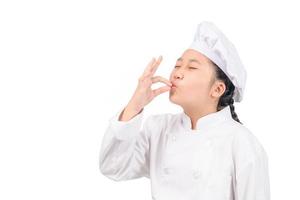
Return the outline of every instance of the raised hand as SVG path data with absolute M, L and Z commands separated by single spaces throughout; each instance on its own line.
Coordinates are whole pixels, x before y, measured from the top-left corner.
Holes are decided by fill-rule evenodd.
M 126 121 L 130 119 L 140 112 L 141 112 L 144 107 L 148 104 L 157 96 L 165 92 L 170 90 L 172 84 L 169 80 L 160 76 L 153 76 L 162 60 L 162 56 L 159 56 L 158 61 L 154 58 L 151 60 L 145 69 L 142 75 L 139 77 L 138 82 L 137 88 L 136 88 L 134 93 L 129 102 L 123 111 L 122 114 L 119 119 L 122 121 Z M 159 88 L 152 90 L 151 85 L 158 82 L 161 82 L 166 84 L 166 86 L 163 86 Z

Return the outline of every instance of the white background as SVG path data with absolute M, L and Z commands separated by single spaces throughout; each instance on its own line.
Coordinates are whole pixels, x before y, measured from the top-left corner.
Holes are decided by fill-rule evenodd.
M 155 74 L 168 78 L 176 60 L 192 41 L 197 24 L 204 20 L 213 21 L 228 37 L 236 46 L 248 73 L 247 84 L 243 101 L 235 104 L 237 114 L 240 119 L 258 138 L 268 153 L 271 185 L 271 196 L 272 200 L 293 199 L 300 199 L 299 190 L 300 169 L 299 154 L 300 150 L 299 139 L 299 66 L 300 25 L 299 7 L 295 1 L 187 1 L 145 1 L 137 0 L 81 1 L 75 0 L 27 1 L 1 0 L 0 5 L 0 159 L 0 199 L 103 199 L 107 200 L 132 199 L 151 199 L 150 181 L 145 178 L 122 182 L 115 182 L 102 175 L 99 170 L 98 161 L 101 140 L 109 120 L 121 107 L 126 105 L 134 91 L 138 78 L 152 57 L 163 56 L 163 61 Z M 145 109 L 145 117 L 150 114 L 169 112 L 176 113 L 182 109 L 168 100 L 168 93 L 164 93 L 153 100 Z

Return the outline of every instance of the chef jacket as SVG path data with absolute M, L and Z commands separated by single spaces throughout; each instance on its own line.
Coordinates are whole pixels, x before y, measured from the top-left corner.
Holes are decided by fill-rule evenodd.
M 121 181 L 145 177 L 150 179 L 152 199 L 157 200 L 270 200 L 270 190 L 268 166 L 268 158 L 265 150 L 254 134 L 248 128 L 234 120 L 231 115 L 230 107 L 226 106 L 222 110 L 205 115 L 197 120 L 195 129 L 191 128 L 191 119 L 184 111 L 176 113 L 151 114 L 143 123 L 144 108 L 136 115 L 128 121 L 119 121 L 119 117 L 124 108 L 120 109 L 109 121 L 108 126 L 102 140 L 99 159 L 101 173 L 114 181 Z

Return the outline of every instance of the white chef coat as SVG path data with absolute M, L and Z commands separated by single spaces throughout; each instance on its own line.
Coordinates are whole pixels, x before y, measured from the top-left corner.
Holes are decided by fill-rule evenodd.
M 152 199 L 157 200 L 270 200 L 270 190 L 268 166 L 268 158 L 265 150 L 254 134 L 247 128 L 234 120 L 231 116 L 230 107 L 228 106 L 221 110 L 198 119 L 195 130 L 191 128 L 191 121 L 188 115 L 183 111 L 179 113 L 167 113 L 150 115 L 142 124 L 145 109 L 128 121 L 118 121 L 123 108 L 118 111 L 110 120 L 102 141 L 99 159 L 101 173 L 112 180 L 119 181 L 145 177 L 150 179 Z

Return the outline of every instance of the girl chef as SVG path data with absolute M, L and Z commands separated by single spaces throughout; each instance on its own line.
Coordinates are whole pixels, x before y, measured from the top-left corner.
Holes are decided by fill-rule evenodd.
M 265 150 L 254 134 L 240 122 L 234 110 L 234 101 L 241 102 L 246 82 L 246 71 L 233 44 L 227 38 L 212 22 L 204 21 L 197 26 L 193 42 L 177 61 L 175 66 L 168 80 L 160 76 L 153 76 L 162 59 L 161 55 L 158 60 L 152 59 L 139 79 L 137 89 L 127 105 L 121 109 L 109 120 L 109 124 L 103 138 L 100 153 L 100 170 L 102 174 L 111 179 L 117 181 L 146 177 L 151 180 L 151 187 L 152 199 L 159 200 L 270 200 L 270 190 L 268 166 L 268 158 Z M 142 126 L 144 107 L 158 95 L 169 90 L 169 97 L 170 101 L 182 107 L 184 112 L 174 114 L 169 113 L 150 115 Z M 162 82 L 167 85 L 152 91 L 151 85 L 157 82 Z

